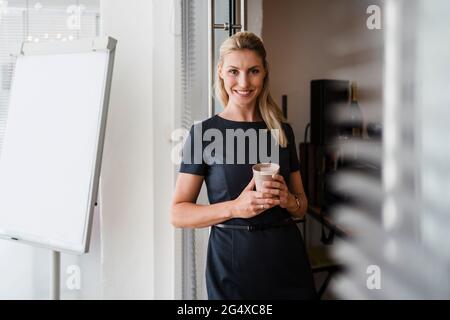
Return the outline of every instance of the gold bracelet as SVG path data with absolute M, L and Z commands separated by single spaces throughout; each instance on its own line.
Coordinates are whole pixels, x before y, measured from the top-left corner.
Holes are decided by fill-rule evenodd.
M 300 201 L 297 195 L 295 194 L 293 194 L 295 198 L 297 205 L 297 209 L 295 210 L 298 210 L 299 209 L 301 205 L 300 206 Z

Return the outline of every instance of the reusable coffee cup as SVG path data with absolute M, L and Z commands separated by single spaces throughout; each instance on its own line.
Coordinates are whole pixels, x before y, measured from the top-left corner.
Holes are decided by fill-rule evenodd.
M 265 181 L 269 181 L 273 180 L 272 175 L 279 172 L 280 167 L 278 164 L 274 163 L 257 163 L 259 164 L 255 164 L 252 168 L 254 177 L 255 178 L 256 190 L 259 191 L 263 188 L 263 182 Z

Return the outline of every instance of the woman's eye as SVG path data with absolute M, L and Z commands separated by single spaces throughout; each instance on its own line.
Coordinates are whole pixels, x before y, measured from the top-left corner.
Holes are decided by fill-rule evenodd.
M 230 69 L 232 70 L 229 70 L 229 73 L 233 75 L 237 75 L 238 73 L 238 71 L 234 69 Z
M 254 69 L 250 72 L 252 72 L 252 74 L 258 74 L 259 72 L 259 70 L 258 69 Z

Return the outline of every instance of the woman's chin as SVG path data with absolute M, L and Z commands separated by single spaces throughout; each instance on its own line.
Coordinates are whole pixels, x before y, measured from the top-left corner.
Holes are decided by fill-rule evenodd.
M 233 98 L 232 100 L 235 104 L 240 105 L 252 105 L 255 103 L 256 99 L 253 97 L 247 97 L 233 96 Z

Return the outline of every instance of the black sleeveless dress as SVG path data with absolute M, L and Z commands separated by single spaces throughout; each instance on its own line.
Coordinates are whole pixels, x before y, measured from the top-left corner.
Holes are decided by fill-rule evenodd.
M 213 226 L 210 234 L 207 253 L 206 282 L 209 299 L 316 299 L 316 294 L 312 274 L 301 233 L 294 223 L 280 228 L 267 228 L 262 230 L 226 229 Z M 191 127 L 190 134 L 184 145 L 180 172 L 204 176 L 210 204 L 236 199 L 252 178 L 252 166 L 255 162 L 268 162 L 261 158 L 261 148 L 265 143 L 267 149 L 263 155 L 271 155 L 274 139 L 268 131 L 265 122 L 245 122 L 228 120 L 216 115 Z M 278 147 L 279 155 L 280 172 L 288 185 L 290 173 L 299 170 L 299 164 L 293 130 L 289 124 L 282 123 L 288 140 L 288 147 Z M 276 206 L 250 219 L 232 219 L 222 223 L 233 225 L 267 225 L 285 220 L 291 216 L 286 209 Z M 254 140 L 245 139 L 245 161 L 238 162 L 239 146 L 237 142 L 231 145 L 234 151 L 234 161 L 229 161 L 233 157 L 226 157 L 233 152 L 226 140 L 235 139 L 229 134 L 240 129 L 246 132 L 266 132 L 266 135 L 257 135 L 256 150 Z M 224 144 L 223 153 L 213 153 L 215 163 L 202 154 L 213 141 Z M 216 141 L 215 135 L 220 132 L 223 138 Z M 248 153 L 257 150 L 257 156 Z M 195 143 L 199 147 L 195 153 Z

